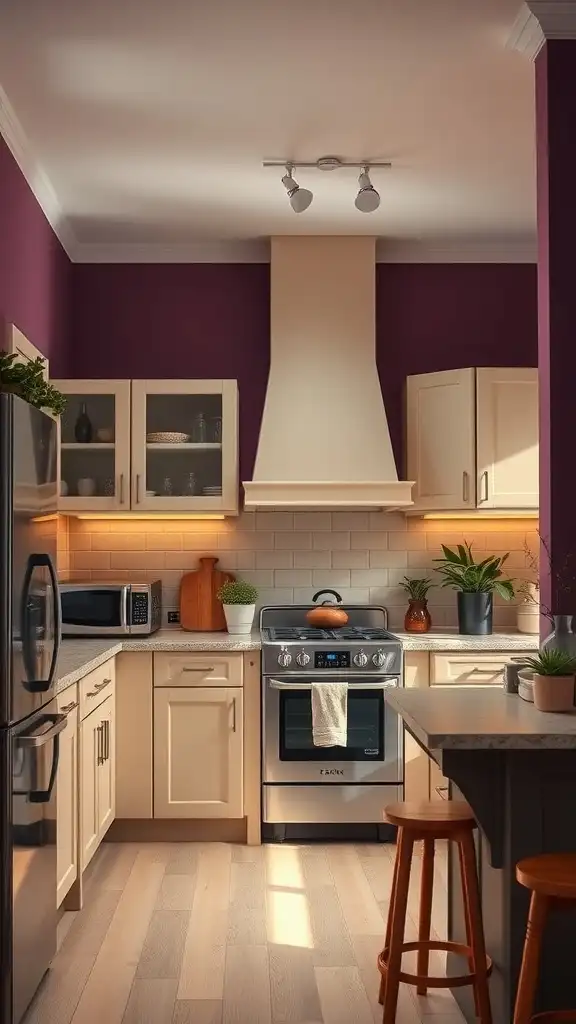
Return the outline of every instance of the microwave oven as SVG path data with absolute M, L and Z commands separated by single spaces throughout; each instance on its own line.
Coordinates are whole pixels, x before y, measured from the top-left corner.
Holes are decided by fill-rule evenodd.
M 97 583 L 89 581 L 60 584 L 63 637 L 98 637 L 148 636 L 159 629 L 162 621 L 162 583 L 158 580 L 150 583 L 111 582 Z

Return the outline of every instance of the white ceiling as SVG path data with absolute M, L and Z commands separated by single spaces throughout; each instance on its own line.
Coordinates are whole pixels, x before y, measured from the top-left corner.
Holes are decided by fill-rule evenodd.
M 197 0 L 0 0 L 0 81 L 80 243 L 186 244 L 203 240 L 250 239 L 285 233 L 369 233 L 397 242 L 447 245 L 460 242 L 530 244 L 535 234 L 533 63 L 505 46 L 519 8 L 519 0 Z M 326 153 L 349 159 L 392 159 L 393 168 L 372 174 L 383 200 L 377 213 L 364 216 L 353 207 L 357 171 L 300 171 L 298 181 L 316 191 L 312 208 L 298 216 L 291 211 L 276 170 L 261 168 L 263 158 L 315 159 Z

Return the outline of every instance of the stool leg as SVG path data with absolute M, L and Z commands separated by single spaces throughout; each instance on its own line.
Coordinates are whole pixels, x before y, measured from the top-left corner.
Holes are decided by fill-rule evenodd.
M 394 901 L 397 884 L 400 849 L 400 841 L 403 830 L 401 826 L 398 830 L 392 885 L 391 889 L 384 946 L 387 949 L 390 944 L 391 928 L 394 909 Z M 381 976 L 379 994 L 379 1003 L 383 1005 L 386 982 L 386 975 L 382 974 Z
M 540 954 L 544 927 L 549 905 L 549 898 L 533 891 L 531 898 L 525 941 L 517 991 L 513 1024 L 527 1024 L 531 1021 L 535 994 L 538 979 Z
M 481 1024 L 492 1024 L 492 1018 L 487 975 L 486 970 L 486 955 L 476 863 L 476 859 L 473 835 L 471 831 L 463 834 L 460 839 L 464 872 L 464 898 L 470 923 L 472 956 L 474 973 L 476 977 L 474 987 L 476 993 L 478 1014 Z
M 464 914 L 465 919 L 466 939 L 467 945 L 472 949 L 472 932 L 469 909 L 469 901 L 466 892 L 466 874 L 461 843 L 458 840 L 457 844 L 459 857 L 461 881 L 461 885 L 463 894 Z M 477 1018 L 480 1013 L 476 983 L 473 987 L 474 994 L 475 1012 Z M 474 962 L 471 954 L 468 960 L 469 972 L 474 973 Z
M 428 942 L 430 938 L 433 894 L 433 882 L 435 847 L 434 838 L 425 838 L 423 854 L 421 880 L 419 919 L 418 940 Z M 429 951 L 426 947 L 418 951 L 417 960 L 417 975 L 424 977 L 428 975 L 429 967 Z M 425 996 L 427 992 L 426 982 L 422 981 L 417 984 L 417 994 Z
M 398 869 L 394 897 L 390 931 L 388 965 L 384 995 L 383 1017 L 382 1024 L 395 1024 L 397 1008 L 402 960 L 402 948 L 404 937 L 411 865 L 414 841 L 410 833 L 403 829 L 399 839 L 398 860 Z

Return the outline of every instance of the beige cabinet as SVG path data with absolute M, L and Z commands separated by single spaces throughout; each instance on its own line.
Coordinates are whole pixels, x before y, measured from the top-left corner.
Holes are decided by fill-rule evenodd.
M 153 653 L 122 652 L 116 659 L 116 778 L 116 816 L 120 819 L 153 819 Z
M 243 657 L 241 653 L 233 652 L 211 653 L 192 652 L 188 653 L 154 653 L 154 686 L 201 686 L 208 687 L 221 686 L 225 687 L 242 686 L 243 680 Z
M 80 858 L 82 871 L 86 868 L 101 842 L 115 815 L 115 731 L 114 694 L 112 693 L 82 721 L 80 733 Z
M 188 511 L 211 513 L 236 514 L 238 510 L 238 393 L 236 380 L 136 380 L 132 382 L 132 476 L 131 493 L 132 507 L 139 511 Z
M 520 508 L 537 509 L 539 502 L 539 434 L 538 411 L 538 376 L 536 368 L 487 368 L 476 370 L 477 448 L 477 468 L 478 506 L 484 508 Z
M 410 511 L 456 511 L 464 509 L 538 509 L 538 371 L 534 368 L 466 368 L 407 377 L 407 477 L 416 481 L 413 491 L 414 504 Z
M 58 712 L 67 716 L 66 727 L 59 737 L 59 762 L 57 780 L 57 840 L 56 844 L 57 858 L 57 907 L 61 905 L 78 876 L 78 740 L 79 736 L 78 719 L 78 703 L 77 686 L 72 686 L 58 696 Z
M 127 511 L 130 507 L 130 382 L 125 380 L 78 380 L 55 380 L 53 385 L 67 396 L 67 405 L 61 417 L 61 489 L 59 507 L 64 512 Z
M 471 652 L 455 652 L 457 653 L 439 654 L 433 653 L 430 657 L 430 685 L 456 685 L 460 686 L 503 685 L 503 673 L 505 664 L 509 661 L 519 657 L 517 652 L 509 653 L 499 652 L 492 654 L 482 654 Z
M 157 687 L 154 691 L 154 818 L 242 818 L 243 812 L 243 693 L 241 688 L 225 687 Z

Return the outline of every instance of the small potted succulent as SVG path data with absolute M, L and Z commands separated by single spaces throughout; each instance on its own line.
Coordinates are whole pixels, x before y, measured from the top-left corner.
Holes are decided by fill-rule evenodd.
M 484 635 L 492 633 L 493 611 L 493 596 L 495 592 L 505 600 L 513 600 L 515 591 L 512 579 L 504 577 L 502 568 L 508 558 L 508 554 L 501 556 L 491 555 L 479 562 L 474 559 L 471 545 L 466 542 L 454 551 L 442 544 L 444 557 L 434 561 L 439 563 L 436 570 L 443 578 L 442 587 L 449 587 L 457 591 L 459 633 L 469 635 Z
M 433 584 L 429 578 L 410 578 L 405 576 L 400 585 L 408 595 L 408 609 L 405 616 L 404 625 L 406 632 L 417 633 L 425 633 L 429 631 L 432 625 L 432 621 L 427 602 L 427 595 Z
M 575 682 L 576 670 L 576 657 L 564 651 L 555 648 L 541 649 L 536 657 L 526 657 L 526 663 L 533 671 L 533 690 L 535 707 L 539 710 L 545 712 L 566 712 L 574 709 Z
M 224 582 L 218 592 L 218 597 L 222 603 L 227 625 L 228 632 L 232 634 L 245 634 L 251 631 L 255 610 L 255 605 L 258 594 L 256 587 L 246 581 L 238 580 Z

